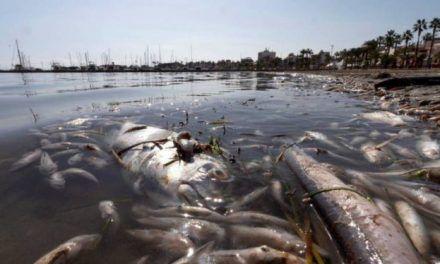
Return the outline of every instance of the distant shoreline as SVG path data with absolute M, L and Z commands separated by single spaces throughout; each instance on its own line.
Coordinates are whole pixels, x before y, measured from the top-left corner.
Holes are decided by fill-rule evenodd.
M 397 73 L 431 73 L 440 74 L 440 68 L 417 68 L 407 69 L 409 68 L 398 69 L 394 68 L 390 69 L 383 68 L 377 69 L 348 69 L 336 70 L 332 69 L 306 70 L 270 70 L 272 69 L 264 70 L 181 70 L 177 71 L 173 70 L 147 70 L 143 71 L 127 70 L 117 70 L 107 71 L 103 70 L 91 71 L 65 71 L 43 70 L 36 71 L 34 70 L 25 71 L 5 70 L 0 70 L 0 73 L 202 73 L 225 72 L 275 72 L 280 73 L 284 72 L 291 73 L 329 74 L 334 75 L 357 74 L 371 74 L 384 72 Z

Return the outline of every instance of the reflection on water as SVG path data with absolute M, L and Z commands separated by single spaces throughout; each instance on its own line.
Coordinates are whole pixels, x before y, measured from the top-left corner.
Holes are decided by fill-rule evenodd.
M 59 150 L 46 147 L 46 151 L 52 156 L 60 171 L 73 167 L 81 168 L 95 175 L 99 185 L 83 178 L 69 178 L 63 190 L 51 188 L 50 182 L 37 167 L 38 161 L 21 170 L 9 172 L 12 163 L 26 152 L 39 149 L 46 139 L 53 143 L 64 141 L 96 144 L 108 152 L 108 133 L 127 120 L 138 123 L 178 131 L 188 130 L 199 142 L 207 142 L 214 137 L 219 139 L 221 145 L 227 152 L 227 159 L 235 178 L 226 186 L 217 187 L 210 193 L 202 193 L 202 197 L 217 195 L 223 201 L 215 208 L 221 216 L 233 209 L 240 211 L 254 211 L 285 219 L 285 213 L 267 187 L 273 185 L 276 179 L 281 182 L 285 192 L 294 193 L 293 197 L 301 197 L 301 188 L 284 163 L 275 163 L 281 147 L 301 140 L 301 146 L 315 159 L 345 168 L 376 172 L 417 168 L 429 161 L 417 147 L 424 138 L 437 139 L 439 134 L 414 120 L 405 120 L 411 129 L 391 126 L 353 117 L 358 114 L 376 108 L 372 104 L 358 101 L 341 94 L 325 92 L 321 87 L 333 79 L 325 77 L 289 74 L 247 73 L 74 73 L 57 74 L 0 74 L 0 118 L 4 124 L 1 128 L 0 176 L 0 244 L 0 257 L 3 263 L 30 263 L 59 244 L 77 235 L 99 233 L 106 229 L 98 208 L 99 201 L 113 200 L 120 215 L 118 231 L 105 237 L 96 250 L 80 256 L 77 263 L 128 263 L 148 254 L 150 263 L 165 263 L 179 257 L 178 249 L 163 245 L 157 248 L 158 241 L 149 244 L 133 237 L 125 231 L 149 227 L 180 233 L 184 225 L 181 217 L 178 227 L 152 215 L 139 223 L 139 216 L 132 212 L 133 205 L 143 205 L 154 209 L 177 205 L 175 201 L 157 201 L 135 193 L 122 177 L 124 170 L 109 156 L 103 166 L 97 166 L 97 160 L 84 149 L 64 155 L 55 155 Z M 244 221 L 203 219 L 216 243 L 213 250 L 226 249 L 240 249 L 257 245 L 251 244 L 251 227 L 271 226 Z M 392 153 L 392 164 L 376 165 L 369 162 L 360 148 L 367 143 L 381 144 L 399 133 L 407 135 L 397 138 L 383 148 L 389 148 Z M 356 185 L 370 195 L 392 204 L 395 198 L 379 189 L 371 190 L 345 176 L 344 181 Z M 329 252 L 336 252 L 326 236 L 322 226 L 314 222 L 315 242 Z M 439 230 L 439 221 L 418 207 L 427 227 Z M 299 198 L 291 207 L 296 209 L 293 213 L 301 223 L 304 209 Z M 437 195 L 438 186 L 431 182 L 415 181 Z M 415 187 L 394 176 L 384 180 L 411 188 Z M 190 236 L 190 241 L 196 249 L 211 239 L 198 239 Z M 64 122 L 78 118 L 87 118 L 87 123 L 67 126 Z M 254 192 L 259 193 L 254 200 L 240 204 L 242 196 Z M 338 253 L 327 255 L 332 262 L 338 262 Z M 283 232 L 295 233 L 282 226 L 275 227 Z M 82 161 L 75 161 L 74 155 L 84 154 Z M 429 254 L 438 254 L 433 247 Z

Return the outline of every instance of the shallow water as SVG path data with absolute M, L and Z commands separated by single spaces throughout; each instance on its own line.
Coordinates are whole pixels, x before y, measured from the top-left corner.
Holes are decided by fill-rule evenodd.
M 80 256 L 77 263 L 127 263 L 148 254 L 155 264 L 169 261 L 171 253 L 147 246 L 126 234 L 127 229 L 142 228 L 131 211 L 132 204 L 143 204 L 153 207 L 163 206 L 134 193 L 122 177 L 123 169 L 113 161 L 106 168 L 98 169 L 82 162 L 76 165 L 93 173 L 99 179 L 99 185 L 81 180 L 68 181 L 64 190 L 55 190 L 50 187 L 46 177 L 41 175 L 35 164 L 15 172 L 9 172 L 10 165 L 23 154 L 40 146 L 40 138 L 29 133 L 29 128 L 43 131 L 65 129 L 64 122 L 77 118 L 88 118 L 88 131 L 109 132 L 108 121 L 122 122 L 126 120 L 178 131 L 187 130 L 203 143 L 213 136 L 220 138 L 222 147 L 229 151 L 238 164 L 257 163 L 255 171 L 244 171 L 231 164 L 234 175 L 231 187 L 224 190 L 224 205 L 257 188 L 267 186 L 272 179 L 278 179 L 292 190 L 301 189 L 284 163 L 274 164 L 282 145 L 294 143 L 308 131 L 322 132 L 340 148 L 314 140 L 304 141 L 301 146 L 327 149 L 345 158 L 312 154 L 316 159 L 343 167 L 364 171 L 387 171 L 387 167 L 372 165 L 364 158 L 357 144 L 351 150 L 343 146 L 358 135 L 378 144 L 390 138 L 390 133 L 398 133 L 402 128 L 379 124 L 360 119 L 354 120 L 355 115 L 376 109 L 376 104 L 360 101 L 344 94 L 325 92 L 323 86 L 335 80 L 329 77 L 308 75 L 257 73 L 79 73 L 46 74 L 0 74 L 0 148 L 0 244 L 0 258 L 2 263 L 30 263 L 59 244 L 77 235 L 102 232 L 105 225 L 98 210 L 98 203 L 103 200 L 112 200 L 116 203 L 121 220 L 119 232 L 105 238 L 96 251 Z M 429 130 L 428 126 L 415 120 L 407 120 L 415 136 L 396 140 L 396 144 L 415 150 L 415 138 L 421 134 L 428 134 L 434 139 L 438 139 L 438 132 Z M 242 210 L 254 210 L 284 218 L 282 211 L 267 193 L 246 207 Z M 333 249 L 315 223 L 316 232 L 315 241 L 331 253 Z M 67 156 L 56 160 L 60 169 L 68 168 Z M 217 244 L 216 249 L 232 248 L 231 242 L 227 240 Z M 429 227 L 438 229 L 438 223 L 423 215 Z M 93 134 L 93 139 L 105 146 L 105 136 Z M 330 254 L 329 261 L 338 262 L 338 254 Z M 297 204 L 300 223 L 303 211 Z M 268 155 L 271 160 L 265 164 L 260 163 Z M 430 255 L 439 255 L 433 247 Z M 403 160 L 398 154 L 394 160 Z M 423 163 L 429 160 L 418 157 Z M 376 197 L 381 194 L 368 193 Z M 76 139 L 82 143 L 88 140 Z

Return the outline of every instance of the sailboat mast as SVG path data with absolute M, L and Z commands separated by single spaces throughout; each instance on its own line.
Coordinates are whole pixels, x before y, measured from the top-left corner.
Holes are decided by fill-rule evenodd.
M 18 41 L 19 40 L 14 41 L 16 42 L 16 46 L 19 60 L 19 64 L 21 65 L 21 67 L 25 66 L 23 64 L 23 60 L 22 55 L 19 48 Z

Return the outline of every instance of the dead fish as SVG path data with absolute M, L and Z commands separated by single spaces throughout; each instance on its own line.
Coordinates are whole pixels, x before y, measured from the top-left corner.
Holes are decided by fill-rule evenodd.
M 435 160 L 440 158 L 440 149 L 439 145 L 437 141 L 433 140 L 428 136 L 422 136 L 420 140 L 417 143 L 416 147 L 420 154 L 429 159 Z
M 119 226 L 120 222 L 120 218 L 115 205 L 112 201 L 108 200 L 106 200 L 100 202 L 98 207 L 101 214 L 101 218 L 106 222 L 106 226 L 108 226 L 111 233 L 115 233 L 117 230 Z
M 63 189 L 65 186 L 66 178 L 68 177 L 77 176 L 84 179 L 94 182 L 98 184 L 99 182 L 96 177 L 92 174 L 82 169 L 78 168 L 70 168 L 65 170 L 53 173 L 49 178 L 49 183 L 53 188 L 58 189 Z
M 141 217 L 155 216 L 164 217 L 182 217 L 202 219 L 210 221 L 219 222 L 225 222 L 226 217 L 216 212 L 206 208 L 193 206 L 181 205 L 173 207 L 167 207 L 159 209 L 151 209 L 143 205 L 136 204 L 132 206 L 132 211 L 136 216 Z
M 81 235 L 73 238 L 65 242 L 46 254 L 35 262 L 34 264 L 48 264 L 63 263 L 67 263 L 79 255 L 82 251 L 87 250 L 92 250 L 96 248 L 99 243 L 101 239 L 101 235 L 97 234 L 92 234 L 90 235 Z
M 35 136 L 41 138 L 48 138 L 49 136 L 48 134 L 40 131 L 33 131 L 31 132 L 27 135 Z
M 305 253 L 305 244 L 301 239 L 294 235 L 288 232 L 272 228 L 258 227 L 252 227 L 241 225 L 234 225 L 227 227 L 227 238 L 228 236 L 232 247 L 252 247 L 256 246 L 265 245 L 275 249 L 284 251 L 295 254 L 304 255 Z
M 40 142 L 40 146 L 44 146 L 53 143 L 51 141 L 45 138 L 43 139 L 41 139 Z
M 340 180 L 333 172 L 315 160 L 308 156 L 298 146 L 293 146 L 285 151 L 285 160 L 305 188 L 307 192 L 312 193 L 321 190 L 333 190 L 326 192 L 322 192 L 310 198 L 317 210 L 329 226 L 332 226 L 333 233 L 337 235 L 339 244 L 343 249 L 348 262 L 375 263 L 420 263 L 420 258 L 398 222 L 394 219 L 383 213 L 373 203 Z
M 39 169 L 40 173 L 47 176 L 53 174 L 58 168 L 57 164 L 54 162 L 53 161 L 50 156 L 47 152 L 43 152 L 41 156 L 40 161 Z
M 388 124 L 392 126 L 401 126 L 406 125 L 406 122 L 399 116 L 390 112 L 386 111 L 376 111 L 378 112 L 363 113 L 359 116 L 370 121 L 379 123 L 383 123 Z
M 327 136 L 322 133 L 314 131 L 307 131 L 303 134 L 305 135 L 299 140 L 299 143 L 305 140 L 316 140 L 323 143 L 336 149 L 340 149 L 341 147 L 333 141 L 328 138 Z
M 233 202 L 225 207 L 227 208 L 229 213 L 230 213 L 241 210 L 242 209 L 247 205 L 251 203 L 261 197 L 267 191 L 268 187 L 266 186 L 264 187 L 258 188 L 250 193 L 243 196 Z
M 356 165 L 357 163 L 358 165 L 358 161 L 348 158 L 333 152 L 325 149 L 317 148 L 304 148 L 304 150 L 308 155 L 313 154 L 313 156 L 328 155 L 328 156 L 339 160 L 342 161 Z
M 45 150 L 59 150 L 68 149 L 73 145 L 71 144 L 73 143 L 64 141 L 65 142 L 58 142 L 49 144 L 42 146 L 42 149 Z
M 171 232 L 155 229 L 135 229 L 133 230 L 128 230 L 127 233 L 133 237 L 145 243 L 149 246 L 153 247 L 157 249 L 165 252 L 176 257 L 180 257 L 188 254 L 194 249 L 194 245 L 192 241 L 183 235 L 176 232 Z
M 232 224 L 245 224 L 265 226 L 283 228 L 288 230 L 291 228 L 290 224 L 286 220 L 270 215 L 257 212 L 249 211 L 241 211 L 235 212 L 227 215 L 225 221 Z
M 67 160 L 67 163 L 71 166 L 73 166 L 79 163 L 83 159 L 84 155 L 83 153 L 78 153 L 74 155 Z
M 200 243 L 205 243 L 211 241 L 219 242 L 223 241 L 225 235 L 225 231 L 217 224 L 209 221 L 198 219 L 193 219 L 182 217 L 158 217 L 150 216 L 138 219 L 137 220 L 138 222 L 150 228 L 165 230 L 173 230 L 191 239 L 192 241 Z
M 361 151 L 365 158 L 367 160 L 371 163 L 373 163 L 379 165 L 387 165 L 393 162 L 393 158 L 391 153 L 389 152 L 387 148 L 377 148 L 375 144 L 370 142 L 361 146 Z
M 211 253 L 213 249 L 215 242 L 211 241 L 194 250 L 193 254 L 189 254 L 171 263 L 174 264 L 202 264 L 200 258 L 205 255 Z
M 434 194 L 425 188 L 421 187 L 415 189 L 404 186 L 398 183 L 392 183 L 394 184 L 384 182 L 383 183 L 388 185 L 389 189 L 388 190 L 391 194 L 397 197 L 408 199 L 414 202 L 420 206 L 417 208 L 426 212 L 434 215 L 440 217 L 440 197 Z M 397 192 L 390 192 L 394 189 Z
M 41 157 L 42 153 L 41 149 L 35 149 L 35 150 L 24 154 L 21 158 L 21 159 L 12 164 L 10 171 L 15 171 L 23 168 L 38 160 Z
M 414 208 L 407 203 L 403 201 L 397 201 L 394 205 L 397 213 L 404 228 L 415 247 L 419 252 L 422 256 L 426 256 L 429 252 L 430 248 L 430 244 L 429 235 L 424 224 L 423 220 Z
M 109 164 L 110 163 L 106 160 L 102 158 L 92 156 L 88 156 L 88 157 L 82 159 L 85 161 L 85 162 L 94 167 L 97 169 L 101 169 L 107 167 Z
M 418 159 L 419 157 L 417 153 L 409 149 L 393 143 L 389 143 L 388 145 L 390 149 L 396 153 L 400 156 L 410 159 Z
M 226 250 L 221 250 L 206 254 L 202 254 L 199 258 L 195 263 L 199 263 L 232 264 L 271 264 L 276 263 L 293 264 L 306 263 L 303 259 L 292 254 L 274 249 L 264 245 L 257 247 L 244 249 Z
M 356 145 L 360 144 L 368 140 L 368 138 L 361 136 L 356 136 L 354 137 L 353 137 L 349 144 L 353 146 Z
M 290 206 L 288 206 L 284 199 L 284 191 L 281 182 L 277 180 L 272 180 L 270 186 L 270 192 L 272 196 L 284 212 L 288 212 L 292 210 L 291 209 Z
M 80 150 L 76 149 L 66 149 L 68 150 L 63 150 L 55 153 L 52 155 L 52 159 L 53 157 L 54 159 L 65 155 L 72 155 L 76 154 L 80 152 Z
M 393 210 L 391 206 L 385 201 L 383 200 L 378 198 L 374 198 L 373 200 L 376 205 L 381 211 L 385 213 L 391 217 L 394 217 Z

